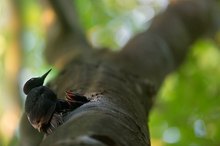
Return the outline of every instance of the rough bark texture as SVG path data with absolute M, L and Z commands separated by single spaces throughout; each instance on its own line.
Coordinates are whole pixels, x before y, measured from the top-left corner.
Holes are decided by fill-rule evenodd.
M 185 57 L 190 46 L 197 38 L 210 31 L 215 32 L 210 29 L 217 25 L 213 22 L 219 22 L 218 17 L 213 15 L 216 8 L 216 1 L 212 0 L 185 0 L 170 4 L 165 12 L 155 18 L 150 28 L 145 32 L 134 37 L 120 52 L 115 53 L 104 51 L 96 52 L 91 49 L 87 50 L 92 46 L 81 44 L 86 39 L 77 38 L 73 31 L 68 33 L 62 33 L 62 37 L 58 36 L 63 40 L 56 40 L 57 43 L 48 44 L 49 49 L 46 50 L 46 54 L 51 54 L 51 48 L 55 50 L 53 58 L 46 57 L 52 63 L 57 64 L 63 68 L 59 75 L 48 85 L 60 98 L 64 98 L 65 94 L 65 90 L 71 89 L 84 95 L 91 101 L 85 104 L 74 111 L 65 118 L 66 122 L 61 126 L 57 128 L 55 132 L 47 137 L 42 141 L 41 146 L 82 146 L 150 146 L 150 138 L 147 123 L 150 110 L 154 100 L 153 96 L 160 86 L 166 75 L 177 68 L 181 64 Z M 22 137 L 36 142 L 31 144 L 23 142 L 23 145 L 38 145 L 40 141 L 23 133 Z M 68 26 L 77 26 L 74 21 L 68 21 Z M 24 133 L 28 131 L 27 128 L 22 128 Z M 60 64 L 68 62 L 64 67 Z M 68 56 L 63 50 L 68 50 Z M 24 116 L 23 122 L 28 121 Z M 72 42 L 73 38 L 76 41 Z M 37 133 L 33 130 L 32 133 Z M 29 132 L 31 127 L 29 125 Z

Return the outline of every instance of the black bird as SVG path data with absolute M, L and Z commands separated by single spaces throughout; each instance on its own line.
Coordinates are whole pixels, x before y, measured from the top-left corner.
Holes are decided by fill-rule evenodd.
M 25 103 L 25 112 L 31 125 L 40 132 L 45 132 L 43 133 L 49 134 L 60 125 L 63 123 L 63 116 L 67 114 L 69 112 L 73 110 L 87 102 L 88 102 L 88 99 L 84 96 L 77 93 L 74 93 L 70 90 L 66 91 L 66 99 L 58 99 L 56 95 L 52 90 L 45 86 L 43 86 L 44 80 L 51 70 L 50 68 L 50 70 L 40 77 L 37 77 L 29 79 L 25 84 L 23 88 L 23 91 L 27 96 Z

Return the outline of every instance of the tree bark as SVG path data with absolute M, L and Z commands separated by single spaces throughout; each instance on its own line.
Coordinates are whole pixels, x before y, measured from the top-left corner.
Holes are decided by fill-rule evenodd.
M 52 134 L 48 136 L 41 142 L 41 146 L 68 146 L 72 145 L 95 146 L 150 146 L 150 137 L 147 124 L 149 113 L 154 101 L 154 96 L 167 74 L 176 69 L 183 61 L 188 51 L 190 46 L 196 39 L 209 32 L 215 32 L 213 29 L 219 20 L 215 13 L 217 4 L 216 0 L 184 0 L 171 3 L 165 12 L 155 17 L 154 21 L 149 29 L 133 38 L 120 52 L 97 51 L 90 49 L 92 46 L 80 44 L 79 48 L 83 47 L 83 51 L 74 48 L 75 46 L 70 40 L 77 37 L 73 34 L 61 34 L 66 38 L 59 42 L 60 51 L 66 47 L 70 47 L 73 55 L 66 60 L 66 55 L 61 54 L 61 57 L 58 56 L 53 59 L 55 64 L 57 59 L 65 60 L 64 62 L 68 62 L 60 73 L 48 86 L 61 98 L 65 98 L 65 91 L 70 89 L 87 97 L 90 101 L 73 111 L 65 117 L 65 123 L 56 129 Z M 49 48 L 58 46 L 50 44 Z M 26 134 L 22 137 L 31 138 Z M 37 140 L 35 146 L 41 141 Z M 24 117 L 23 122 L 28 121 Z

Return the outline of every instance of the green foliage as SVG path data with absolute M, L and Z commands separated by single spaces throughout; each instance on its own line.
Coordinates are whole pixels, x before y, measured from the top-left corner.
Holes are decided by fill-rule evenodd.
M 214 45 L 211 41 L 203 40 L 199 40 L 194 46 L 187 59 L 185 64 L 175 73 L 174 73 L 168 77 L 160 93 L 155 107 L 151 115 L 150 125 L 152 137 L 154 139 L 162 139 L 165 145 L 180 146 L 184 146 L 188 145 L 193 146 L 197 146 L 218 145 L 220 142 L 219 138 L 220 136 L 220 110 L 219 106 L 220 100 L 220 67 L 220 51 Z M 173 130 L 169 130 L 173 128 L 177 129 L 172 131 Z M 165 134 L 171 135 L 166 137 Z
M 38 68 L 43 66 L 44 65 L 45 67 L 45 63 L 43 59 L 42 54 L 45 42 L 45 32 L 43 24 L 43 20 L 42 18 L 43 14 L 41 8 L 37 2 L 33 0 L 22 0 L 20 6 L 21 20 L 23 25 L 22 28 L 21 38 L 22 46 L 24 50 L 24 56 L 25 56 L 22 61 L 23 61 L 23 65 L 24 65 L 29 68 Z
M 139 2 L 136 0 L 104 0 L 106 1 L 100 0 L 76 0 L 77 12 L 78 12 L 81 24 L 84 28 L 87 36 L 89 40 L 95 47 L 100 48 L 104 47 L 109 48 L 113 50 L 117 50 L 121 48 L 128 40 L 133 35 L 138 32 L 139 32 L 145 28 L 144 24 L 152 18 L 156 12 L 156 7 L 154 10 L 153 5 L 157 2 Z M 157 7 L 158 9 L 158 4 Z

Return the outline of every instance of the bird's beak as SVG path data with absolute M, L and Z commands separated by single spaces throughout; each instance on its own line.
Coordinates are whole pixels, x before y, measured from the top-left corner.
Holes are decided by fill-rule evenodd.
M 44 82 L 45 79 L 52 69 L 50 69 L 50 70 L 45 73 L 45 74 L 40 77 Z

